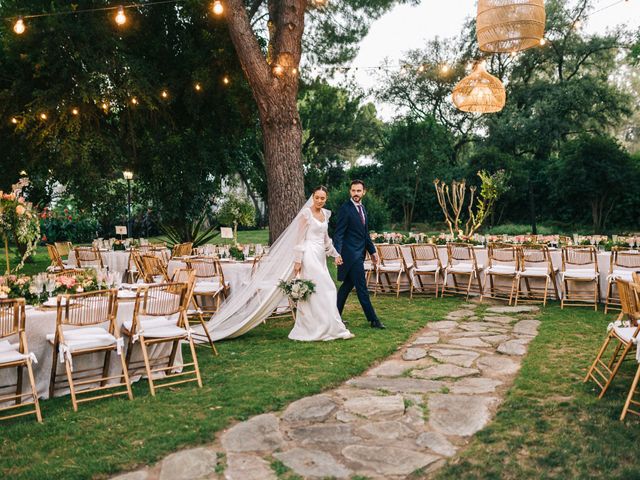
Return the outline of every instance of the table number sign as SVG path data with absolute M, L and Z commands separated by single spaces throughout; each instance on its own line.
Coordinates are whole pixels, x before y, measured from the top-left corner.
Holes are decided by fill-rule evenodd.
M 230 239 L 234 238 L 233 235 L 233 229 L 229 227 L 222 227 L 221 226 L 220 231 L 221 238 L 226 239 Z

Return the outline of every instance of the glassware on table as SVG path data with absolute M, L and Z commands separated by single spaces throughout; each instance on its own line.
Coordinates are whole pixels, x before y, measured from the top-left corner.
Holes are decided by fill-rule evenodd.
M 56 285 L 56 281 L 55 276 L 48 276 L 45 285 L 46 290 L 49 298 L 51 298 L 54 291 L 55 291 Z

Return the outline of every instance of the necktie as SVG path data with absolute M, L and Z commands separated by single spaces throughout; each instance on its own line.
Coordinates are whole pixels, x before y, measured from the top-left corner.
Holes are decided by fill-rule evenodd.
M 365 224 L 365 218 L 362 205 L 357 205 L 361 221 L 364 226 Z

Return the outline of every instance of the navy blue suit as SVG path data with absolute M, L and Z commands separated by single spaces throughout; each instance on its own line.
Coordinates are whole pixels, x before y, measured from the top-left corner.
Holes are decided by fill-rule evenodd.
M 337 225 L 333 238 L 334 247 L 343 259 L 343 264 L 338 267 L 338 280 L 343 282 L 337 294 L 337 306 L 341 315 L 349 293 L 355 286 L 357 295 L 366 317 L 369 322 L 377 321 L 377 317 L 370 300 L 366 284 L 364 265 L 365 251 L 374 254 L 376 250 L 370 238 L 366 213 L 363 208 L 365 219 L 364 225 L 356 207 L 350 199 L 342 205 L 338 212 Z

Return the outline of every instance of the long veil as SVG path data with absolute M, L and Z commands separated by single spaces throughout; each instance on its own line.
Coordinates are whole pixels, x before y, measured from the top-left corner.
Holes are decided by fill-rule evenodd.
M 294 250 L 300 229 L 301 216 L 305 208 L 311 207 L 313 197 L 310 197 L 291 223 L 282 233 L 269 249 L 269 253 L 262 258 L 248 285 L 234 286 L 230 296 L 206 325 L 212 340 L 237 337 L 252 329 L 268 318 L 271 314 L 286 297 L 278 287 L 279 280 L 288 278 L 293 274 Z

